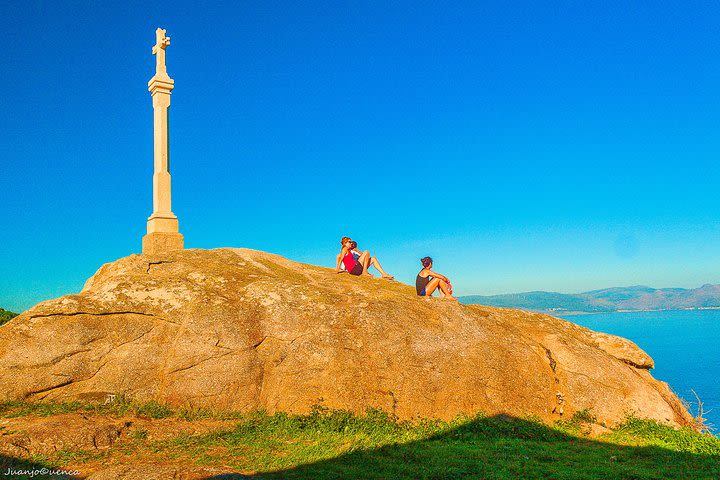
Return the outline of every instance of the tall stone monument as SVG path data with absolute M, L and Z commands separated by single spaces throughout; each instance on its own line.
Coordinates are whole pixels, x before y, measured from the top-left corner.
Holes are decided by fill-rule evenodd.
M 179 232 L 179 225 L 178 220 L 171 210 L 171 178 L 169 170 L 168 127 L 168 111 L 170 104 L 170 96 L 174 86 L 174 80 L 168 77 L 165 60 L 166 47 L 170 45 L 170 38 L 166 36 L 166 30 L 158 28 L 156 32 L 156 42 L 151 51 L 156 57 L 156 73 L 147 83 L 152 96 L 154 115 L 154 163 L 153 186 L 153 212 L 147 221 L 147 233 L 142 240 L 142 254 L 155 254 L 178 250 L 182 250 L 184 246 L 183 236 Z

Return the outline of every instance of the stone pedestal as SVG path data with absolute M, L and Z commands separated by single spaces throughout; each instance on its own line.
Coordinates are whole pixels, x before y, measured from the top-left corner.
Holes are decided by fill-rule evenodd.
M 142 253 L 146 255 L 155 255 L 184 249 L 184 240 L 183 235 L 177 232 L 157 232 L 153 233 L 148 233 L 142 237 Z

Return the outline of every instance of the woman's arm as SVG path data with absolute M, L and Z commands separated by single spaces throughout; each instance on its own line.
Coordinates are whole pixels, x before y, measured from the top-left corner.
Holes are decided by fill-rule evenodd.
M 438 273 L 428 270 L 428 276 L 432 276 L 434 278 L 438 278 L 446 282 L 448 282 L 449 281 L 447 277 Z

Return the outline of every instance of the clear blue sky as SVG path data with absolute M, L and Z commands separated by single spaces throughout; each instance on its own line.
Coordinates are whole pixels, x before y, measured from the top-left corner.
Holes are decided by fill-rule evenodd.
M 331 266 L 342 235 L 350 235 L 379 258 L 401 281 L 412 283 L 422 255 L 434 256 L 436 269 L 450 276 L 459 294 L 550 290 L 568 292 L 631 284 L 690 287 L 720 282 L 720 232 L 718 194 L 720 135 L 720 9 L 715 2 L 229 2 L 223 5 L 200 2 L 69 2 L 4 1 L 0 6 L 0 220 L 0 306 L 20 311 L 41 300 L 76 292 L 101 264 L 138 251 L 151 206 L 152 110 L 146 83 L 154 71 L 154 29 L 161 25 L 173 39 L 167 53 L 169 74 L 175 79 L 170 127 L 173 205 L 188 247 L 249 247 L 277 253 L 299 261 Z

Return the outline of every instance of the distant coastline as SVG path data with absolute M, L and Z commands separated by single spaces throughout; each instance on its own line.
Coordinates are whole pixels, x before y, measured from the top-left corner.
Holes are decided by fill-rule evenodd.
M 689 311 L 712 310 L 720 310 L 720 306 L 715 307 L 706 307 L 688 308 L 666 309 L 660 309 L 628 310 L 621 310 L 597 312 L 569 311 L 559 310 L 552 312 L 542 312 L 545 313 L 554 313 L 571 316 L 576 315 L 592 315 L 608 313 L 631 313 L 648 312 L 681 311 Z
M 521 309 L 555 315 L 580 315 L 601 313 L 700 310 L 720 310 L 720 285 L 706 284 L 695 289 L 673 288 L 655 288 L 644 286 L 616 287 L 573 294 L 540 291 L 487 296 L 471 295 L 458 297 L 461 302 L 467 304 L 481 304 L 490 306 Z

